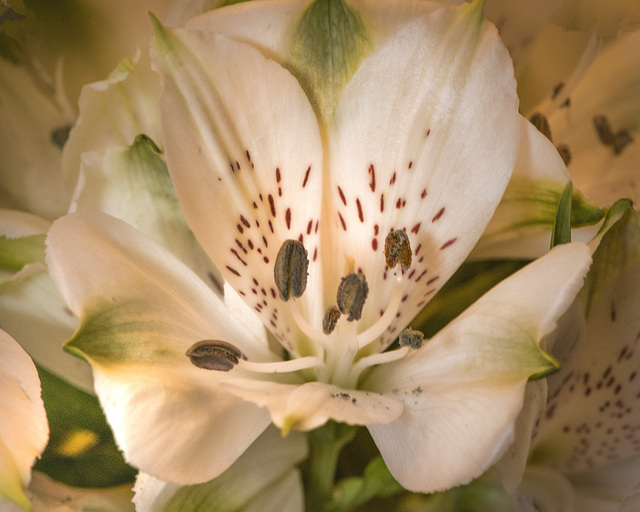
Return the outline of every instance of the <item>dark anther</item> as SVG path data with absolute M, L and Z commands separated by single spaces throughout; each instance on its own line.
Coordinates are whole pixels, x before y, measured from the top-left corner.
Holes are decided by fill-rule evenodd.
M 385 240 L 385 247 L 384 247 L 386 263 L 389 268 L 394 268 L 399 261 L 403 272 L 409 269 L 411 265 L 412 253 L 408 237 L 404 231 L 399 230 L 389 232 Z
M 368 294 L 368 286 L 364 274 L 349 273 L 346 277 L 343 277 L 337 291 L 337 306 L 342 314 L 348 314 L 347 321 L 360 320 L 364 304 Z
M 399 338 L 399 343 L 401 347 L 408 346 L 413 349 L 419 349 L 423 344 L 424 338 L 424 334 L 421 332 L 410 328 L 406 328 L 400 333 Z
M 309 262 L 306 249 L 298 240 L 286 240 L 277 254 L 274 270 L 274 279 L 281 299 L 286 302 L 292 297 L 297 298 L 303 294 L 306 288 L 308 266 Z
M 341 315 L 340 311 L 337 306 L 330 306 L 326 311 L 324 316 L 322 325 L 323 333 L 327 335 L 331 333 L 335 328 L 337 322 Z
M 203 340 L 192 346 L 186 353 L 193 365 L 199 368 L 227 372 L 236 366 L 240 359 L 246 359 L 238 348 L 231 344 L 223 341 L 213 340 Z

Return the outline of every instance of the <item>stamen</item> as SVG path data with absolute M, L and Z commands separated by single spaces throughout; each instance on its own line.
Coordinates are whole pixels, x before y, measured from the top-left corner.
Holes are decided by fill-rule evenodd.
M 368 287 L 364 274 L 349 273 L 346 277 L 343 277 L 338 288 L 337 295 L 337 306 L 342 314 L 348 314 L 347 320 L 350 322 L 361 319 L 362 311 L 368 292 Z
M 361 348 L 367 345 L 382 335 L 392 322 L 400 306 L 402 297 L 402 274 L 398 271 L 396 278 L 390 301 L 383 315 L 370 327 L 358 335 L 358 346 Z
M 307 252 L 302 243 L 296 240 L 288 240 L 284 242 L 277 255 L 274 270 L 274 279 L 281 299 L 286 302 L 292 297 L 297 298 L 303 294 L 306 288 L 307 280 L 307 274 L 309 262 Z
M 386 262 L 389 268 L 394 268 L 398 262 L 400 262 L 402 271 L 405 272 L 411 267 L 412 254 L 409 239 L 405 232 L 401 230 L 392 230 L 387 236 L 385 240 L 385 245 L 384 249 Z
M 353 365 L 351 371 L 351 376 L 358 376 L 367 368 L 376 365 L 384 364 L 404 358 L 410 350 L 409 347 L 403 347 L 398 349 L 380 353 L 373 354 L 362 358 Z
M 290 373 L 305 369 L 321 367 L 323 363 L 319 358 L 311 356 L 298 358 L 287 361 L 265 362 L 256 362 L 245 360 L 241 360 L 238 362 L 238 366 L 252 372 L 259 373 L 271 373 L 275 374 L 282 373 Z
M 340 311 L 337 306 L 330 306 L 326 311 L 323 320 L 323 333 L 327 335 L 331 334 L 335 328 L 338 320 L 341 315 Z
M 309 324 L 299 311 L 295 300 L 288 303 L 291 314 L 294 321 L 305 335 L 319 345 L 326 349 L 327 345 L 325 336 L 319 331 Z
M 214 340 L 202 340 L 187 350 L 186 354 L 194 366 L 204 369 L 228 372 L 238 364 L 240 360 L 245 358 L 241 351 L 233 345 L 224 341 Z
M 421 332 L 410 328 L 406 328 L 400 333 L 399 338 L 399 343 L 401 347 L 409 347 L 413 349 L 419 349 L 423 344 L 424 338 L 424 334 Z

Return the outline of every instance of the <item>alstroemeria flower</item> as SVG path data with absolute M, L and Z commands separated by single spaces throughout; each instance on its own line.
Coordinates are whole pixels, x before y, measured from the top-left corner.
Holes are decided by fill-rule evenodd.
M 575 308 L 559 325 L 565 337 L 554 349 L 562 363 L 561 371 L 549 378 L 548 398 L 533 443 L 521 494 L 532 496 L 540 510 L 547 512 L 558 510 L 595 512 L 625 510 L 623 503 L 632 511 L 638 493 L 640 461 L 640 421 L 637 408 L 638 394 L 640 390 L 638 348 L 640 340 L 640 319 L 638 315 L 640 296 L 640 215 L 629 208 L 619 221 L 613 225 L 594 248 L 594 262 Z
M 521 128 L 511 62 L 493 27 L 482 19 L 480 2 L 452 9 L 428 2 L 404 3 L 322 1 L 310 2 L 261 2 L 220 9 L 192 22 L 191 29 L 169 31 L 155 22 L 154 61 L 166 81 L 161 106 L 165 152 L 169 170 L 190 227 L 227 282 L 224 297 L 217 296 L 184 265 L 130 226 L 104 215 L 81 211 L 55 222 L 48 236 L 48 266 L 60 292 L 83 323 L 67 347 L 88 359 L 94 368 L 96 391 L 128 461 L 158 478 L 182 484 L 210 481 L 231 465 L 271 422 L 283 430 L 311 430 L 330 420 L 368 427 L 393 475 L 407 488 L 427 492 L 466 482 L 494 463 L 510 442 L 527 380 L 555 368 L 537 345 L 574 297 L 590 260 L 587 248 L 579 244 L 560 247 L 503 283 L 423 346 L 419 334 L 403 329 L 464 260 L 480 236 L 503 193 L 515 164 Z M 390 347 L 400 334 L 401 348 Z

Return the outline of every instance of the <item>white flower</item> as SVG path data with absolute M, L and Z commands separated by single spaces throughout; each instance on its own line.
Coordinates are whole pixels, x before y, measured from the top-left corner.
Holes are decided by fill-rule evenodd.
M 223 299 L 211 291 L 188 268 L 133 228 L 108 216 L 81 211 L 55 222 L 48 236 L 48 266 L 59 291 L 82 322 L 67 348 L 87 358 L 94 368 L 96 391 L 128 461 L 159 479 L 186 485 L 208 481 L 227 469 L 272 422 L 283 430 L 311 430 L 330 420 L 368 427 L 392 474 L 408 489 L 429 492 L 469 481 L 494 463 L 509 445 L 527 380 L 556 367 L 538 346 L 578 290 L 591 258 L 585 245 L 562 246 L 498 286 L 427 343 L 403 329 L 461 264 L 480 236 L 503 193 L 515 164 L 522 129 L 510 60 L 493 27 L 482 19 L 479 2 L 454 9 L 427 2 L 407 4 L 321 0 L 314 2 L 260 2 L 221 9 L 196 19 L 184 30 L 167 30 L 155 21 L 154 59 L 166 82 L 161 105 L 164 148 L 171 177 L 192 230 L 227 282 Z M 332 330 L 326 311 L 337 304 L 343 313 Z M 384 248 L 390 234 L 389 247 L 402 253 L 397 267 Z M 390 346 L 401 333 L 401 347 Z

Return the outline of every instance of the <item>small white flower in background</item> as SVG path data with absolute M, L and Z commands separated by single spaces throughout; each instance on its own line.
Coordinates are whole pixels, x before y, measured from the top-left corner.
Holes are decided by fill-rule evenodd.
M 53 280 L 70 308 L 82 319 L 80 328 L 67 346 L 92 363 L 97 393 L 126 458 L 144 472 L 177 484 L 205 483 L 229 468 L 272 422 L 284 431 L 317 429 L 329 420 L 367 426 L 392 473 L 407 489 L 428 492 L 468 482 L 498 460 L 510 442 L 528 378 L 552 371 L 556 366 L 537 345 L 574 298 L 591 259 L 581 243 L 559 247 L 497 287 L 429 341 L 404 328 L 461 264 L 480 236 L 500 200 L 515 165 L 521 134 L 531 128 L 519 118 L 511 62 L 493 27 L 482 19 L 480 2 L 456 8 L 426 2 L 404 3 L 317 1 L 243 4 L 211 12 L 193 20 L 185 30 L 168 30 L 155 21 L 154 62 L 165 79 L 161 108 L 164 149 L 171 177 L 192 230 L 227 282 L 221 298 L 180 262 L 132 227 L 105 215 L 81 211 L 55 222 L 49 234 L 47 260 Z M 524 166 L 544 166 L 531 152 Z M 391 346 L 400 334 L 400 347 Z

